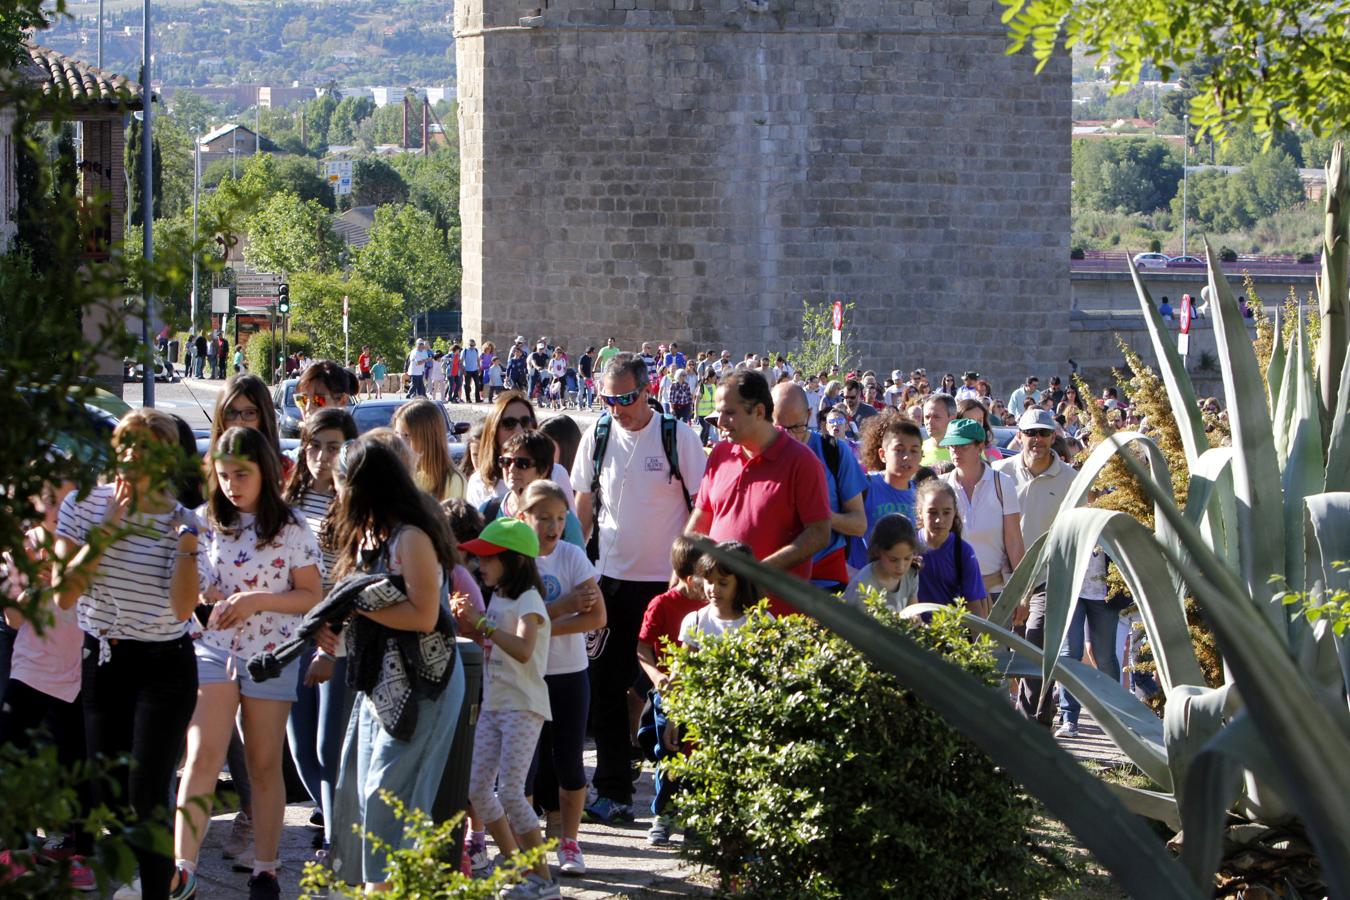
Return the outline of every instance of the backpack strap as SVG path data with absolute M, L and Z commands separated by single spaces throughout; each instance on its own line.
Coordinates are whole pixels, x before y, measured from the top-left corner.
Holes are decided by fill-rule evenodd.
M 668 476 L 679 481 L 687 508 L 692 512 L 694 504 L 678 464 L 677 429 L 679 423 L 675 416 L 668 413 L 662 413 L 660 426 L 662 447 L 672 474 Z
M 597 524 L 601 505 L 600 492 L 600 483 L 603 464 L 612 425 L 612 420 L 609 413 L 603 413 L 597 421 L 594 430 L 594 444 L 592 456 L 592 480 L 591 484 L 592 502 L 592 522 Z

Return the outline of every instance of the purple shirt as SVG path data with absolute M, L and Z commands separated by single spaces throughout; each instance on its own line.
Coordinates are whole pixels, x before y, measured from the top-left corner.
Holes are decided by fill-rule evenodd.
M 959 579 L 956 564 L 957 539 L 954 531 L 940 547 L 927 549 L 923 554 L 918 586 L 918 601 L 952 605 L 957 597 L 962 597 L 968 601 L 984 599 L 988 596 L 981 576 L 979 562 L 972 546 L 966 541 L 960 541 L 961 570 Z

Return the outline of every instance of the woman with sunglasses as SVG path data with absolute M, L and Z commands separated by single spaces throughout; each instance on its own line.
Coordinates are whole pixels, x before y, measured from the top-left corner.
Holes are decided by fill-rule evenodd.
M 538 424 L 533 404 L 520 391 L 508 391 L 498 396 L 486 419 L 474 459 L 475 469 L 468 479 L 465 498 L 471 505 L 480 508 L 490 499 L 504 497 L 508 489 L 502 470 L 497 462 L 508 439 L 518 432 L 536 429 Z M 569 504 L 574 504 L 570 477 L 565 469 L 554 463 L 547 476 L 561 486 L 569 498 Z
M 347 408 L 359 389 L 359 384 L 353 374 L 332 360 L 318 360 L 302 371 L 295 388 L 295 401 L 305 418 L 320 408 Z
M 509 489 L 503 497 L 489 499 L 480 508 L 486 522 L 503 517 L 518 517 L 524 509 L 523 496 L 530 483 L 547 479 L 545 472 L 551 472 L 556 449 L 552 440 L 540 431 L 531 430 L 515 434 L 504 443 L 501 456 L 495 462 L 502 471 Z M 584 543 L 580 521 L 569 507 L 561 539 L 584 549 Z

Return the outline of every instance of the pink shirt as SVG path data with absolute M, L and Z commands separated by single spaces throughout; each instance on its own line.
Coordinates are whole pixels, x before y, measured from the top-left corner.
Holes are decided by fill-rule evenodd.
M 49 607 L 54 619 L 40 636 L 30 622 L 24 622 L 17 633 L 12 652 L 10 677 L 33 689 L 67 703 L 73 702 L 81 691 L 81 658 L 84 634 L 78 623 L 78 611 L 73 607 L 64 611 L 54 603 Z M 31 554 L 38 545 L 39 533 L 30 531 L 24 540 Z
M 709 514 L 708 535 L 714 541 L 737 540 L 748 544 L 760 561 L 794 541 L 808 525 L 829 520 L 831 514 L 824 467 L 810 448 L 778 428 L 778 437 L 762 454 L 748 458 L 739 445 L 729 441 L 718 442 L 711 452 L 695 506 Z M 813 561 L 809 557 L 790 571 L 802 579 L 809 579 Z M 779 599 L 770 597 L 770 609 L 776 616 L 796 612 Z

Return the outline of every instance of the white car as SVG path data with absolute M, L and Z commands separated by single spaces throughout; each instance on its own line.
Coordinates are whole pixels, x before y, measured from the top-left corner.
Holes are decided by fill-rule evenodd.
M 1169 261 L 1169 257 L 1163 253 L 1155 252 L 1137 253 L 1133 258 L 1133 263 L 1136 268 L 1164 268 Z

